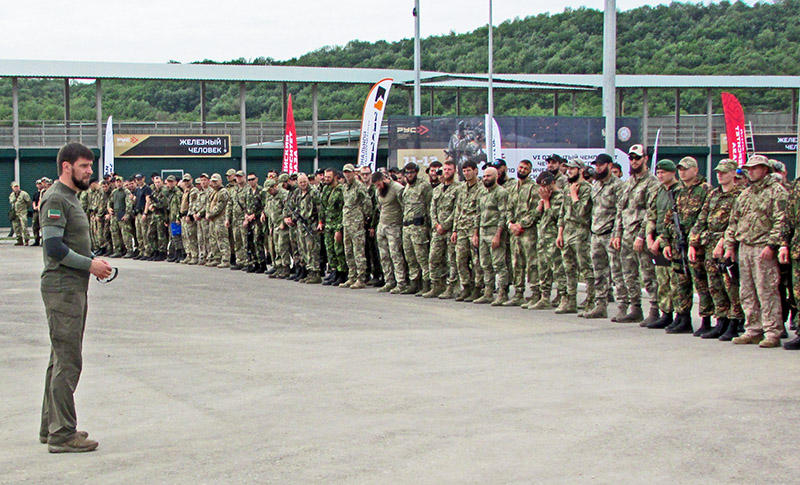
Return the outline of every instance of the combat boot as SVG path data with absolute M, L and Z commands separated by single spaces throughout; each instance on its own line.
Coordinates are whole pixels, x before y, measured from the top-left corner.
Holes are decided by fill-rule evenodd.
M 653 322 L 647 325 L 647 328 L 652 329 L 663 329 L 669 326 L 673 323 L 673 314 L 670 312 L 663 312 L 660 318 Z
M 350 287 L 350 289 L 363 289 L 367 287 L 367 286 L 364 281 L 360 280 L 362 279 L 357 279 Z
M 229 266 L 230 270 L 237 271 L 242 269 L 244 267 L 241 265 L 237 264 L 231 265 Z
M 701 337 L 703 339 L 718 339 L 727 329 L 729 322 L 728 318 L 722 317 L 717 319 L 717 325 L 708 331 L 702 334 Z
M 781 346 L 781 338 L 772 335 L 764 336 L 764 338 L 759 344 L 759 348 L 773 348 Z
M 759 335 L 747 334 L 745 333 L 744 335 L 737 337 L 732 340 L 733 343 L 738 345 L 745 344 L 759 344 L 763 339 L 763 335 Z
M 578 310 L 589 309 L 593 308 L 593 303 L 588 296 L 584 299 L 584 300 L 579 303 L 578 302 L 577 308 Z
M 432 282 L 430 286 L 431 286 L 430 290 L 426 292 L 421 296 L 424 298 L 436 298 L 444 292 L 445 288 L 444 281 L 438 280 Z
M 328 282 L 332 281 L 335 277 L 335 273 L 333 271 L 329 271 L 323 280 L 323 282 Z
M 399 293 L 402 295 L 411 295 L 417 293 L 418 290 L 420 285 L 420 281 L 421 280 L 417 279 L 409 282 L 409 284 Z
M 307 284 L 321 284 L 322 280 L 318 272 L 317 272 L 311 271 L 313 272 L 309 272 L 309 276 L 303 281 Z
M 287 278 L 285 279 L 294 281 L 298 278 L 297 277 L 299 274 L 298 270 L 298 266 L 294 265 L 292 265 L 289 270 L 289 274 Z
M 783 346 L 785 350 L 800 350 L 800 336 L 797 337 L 784 343 Z
M 547 310 L 552 308 L 549 297 L 548 295 L 544 295 L 535 303 L 528 309 L 535 310 Z
M 219 260 L 218 260 L 211 258 L 206 261 L 205 266 L 210 267 L 215 267 L 219 264 Z M 157 256 L 154 254 L 152 261 L 155 261 Z
M 268 275 L 269 278 L 274 279 L 279 278 L 281 273 L 280 268 L 278 268 L 277 266 L 272 268 L 276 271 L 274 271 Z
M 395 295 L 400 294 L 404 291 L 405 291 L 408 285 L 404 282 L 401 282 L 396 286 L 389 291 L 389 294 Z
M 354 275 L 353 277 L 349 277 L 346 281 L 343 282 L 338 285 L 340 288 L 349 288 L 356 282 L 356 278 Z
M 299 283 L 305 283 L 309 276 L 309 273 L 305 267 L 302 267 L 298 278 L 296 281 Z
M 583 318 L 591 319 L 598 318 L 607 318 L 607 302 L 597 301 L 593 309 L 583 314 Z
M 554 313 L 559 314 L 564 314 L 577 313 L 577 297 L 575 296 L 564 295 L 558 307 L 554 311 Z
M 541 292 L 536 290 L 533 294 L 520 305 L 522 309 L 529 309 L 537 303 L 541 297 Z M 523 300 L 524 298 L 524 291 L 523 293 Z
M 619 323 L 637 323 L 643 321 L 643 314 L 642 309 L 640 304 L 636 305 L 631 305 L 628 313 L 621 319 L 615 320 Z
M 620 303 L 618 306 L 617 314 L 609 319 L 613 322 L 617 322 L 621 319 L 625 318 L 628 312 L 628 305 Z
M 453 284 L 450 284 L 446 285 L 444 290 L 438 297 L 438 299 L 446 300 L 449 299 L 454 299 L 455 295 L 454 289 L 454 285 Z
M 222 269 L 229 268 L 231 267 L 230 263 L 227 261 L 225 261 L 221 263 L 216 267 Z
M 648 317 L 639 324 L 640 327 L 646 327 L 660 318 L 660 313 L 658 307 L 655 305 L 651 305 L 649 311 Z
M 507 293 L 505 300 L 502 304 L 502 306 L 511 307 L 516 306 L 520 306 L 525 302 L 524 295 L 524 291 L 515 291 L 514 298 L 508 300 Z M 493 303 L 494 307 L 498 305 L 494 305 L 495 301 Z
M 337 282 L 339 279 L 338 275 L 338 271 L 335 271 L 330 274 L 330 277 L 323 280 L 322 285 L 327 286 L 335 286 L 339 284 L 340 282 L 341 281 Z
M 249 273 L 253 273 L 255 272 L 257 268 L 257 264 L 253 263 L 249 265 L 248 265 L 246 269 L 246 272 Z
M 502 306 L 509 301 L 508 296 L 508 291 L 504 288 L 498 289 L 497 296 L 491 303 L 491 306 Z
M 677 319 L 678 323 L 677 325 L 673 324 L 672 326 L 666 328 L 665 332 L 669 334 L 675 334 L 692 333 L 693 331 L 691 316 L 689 313 L 682 313 L 684 314 L 679 314 Z
M 164 261 L 166 257 L 166 256 L 165 252 L 161 251 L 157 251 L 153 260 L 154 261 L 159 261 L 157 262 Z
M 560 289 L 557 289 L 555 297 L 550 301 L 550 305 L 554 307 L 560 305 L 561 301 L 562 301 L 564 296 L 565 296 Z
M 257 274 L 261 274 L 265 273 L 266 269 L 266 263 L 262 262 L 256 265 L 256 268 L 255 273 Z
M 167 256 L 166 262 L 174 262 L 176 259 L 176 254 L 174 251 L 170 253 L 168 253 L 168 258 Z M 126 256 L 127 258 L 127 255 Z
M 739 336 L 739 330 L 738 332 L 739 324 L 739 319 L 730 319 L 726 330 L 719 338 L 720 341 L 731 341 L 735 338 Z
M 110 258 L 118 258 L 122 257 L 122 254 L 119 252 L 115 252 L 108 256 Z M 20 244 L 14 244 L 17 245 L 22 245 Z
M 577 309 L 580 310 L 577 315 L 579 318 L 583 318 L 585 315 L 587 313 L 593 309 L 595 305 L 594 298 L 587 297 L 583 302 L 584 307 L 577 306 Z
M 198 265 L 199 263 L 198 259 L 196 258 L 192 258 L 185 264 L 190 265 Z
M 182 264 L 189 264 L 187 263 L 191 260 L 191 256 L 189 254 L 185 254 L 184 252 L 184 258 L 179 262 Z
M 474 300 L 472 303 L 477 304 L 483 304 L 492 303 L 493 299 L 493 290 L 488 287 L 483 290 L 483 296 L 480 297 Z
M 418 291 L 415 294 L 416 297 L 422 297 L 423 295 L 431 290 L 431 283 L 430 279 L 423 279 L 422 284 Z
M 385 284 L 382 287 L 377 289 L 378 294 L 379 293 L 388 293 L 392 291 L 397 285 L 393 282 L 389 282 Z
M 693 332 L 693 336 L 698 337 L 702 336 L 703 334 L 708 332 L 712 329 L 711 322 L 711 316 L 703 316 L 702 318 L 701 325 L 698 329 Z
M 468 285 L 464 285 L 460 293 L 456 296 L 455 301 L 459 302 L 463 301 L 467 298 L 469 297 L 472 292 L 472 288 L 471 285 L 467 284 Z
M 483 293 L 484 288 L 480 286 L 474 286 L 471 293 L 467 298 L 466 297 L 463 301 L 467 303 L 471 303 L 480 298 Z

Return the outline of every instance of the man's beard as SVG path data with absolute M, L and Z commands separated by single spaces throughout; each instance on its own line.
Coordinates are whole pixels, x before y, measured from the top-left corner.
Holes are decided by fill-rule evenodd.
M 580 176 L 580 174 L 579 173 L 574 176 L 570 177 L 568 177 L 568 182 L 571 183 L 577 182 Z
M 74 173 L 72 176 L 72 180 L 75 186 L 79 189 L 83 191 L 89 189 L 90 185 L 88 181 L 86 182 L 83 181 L 75 178 Z
M 640 174 L 644 167 L 644 163 L 637 168 L 635 168 L 631 165 L 629 169 L 629 172 L 631 175 Z
M 551 170 L 549 170 L 552 174 L 557 176 L 560 171 L 558 167 L 555 168 Z
M 595 173 L 595 179 L 598 180 L 602 180 L 606 178 L 606 177 L 609 173 L 609 169 L 607 167 L 604 171 Z
M 383 188 L 378 189 L 381 196 L 385 196 L 388 192 L 389 188 L 389 184 L 385 183 L 384 183 L 382 187 Z
M 517 174 L 517 178 L 520 180 L 524 180 L 528 178 L 530 174 L 529 173 L 525 173 L 523 176 L 523 172 L 519 172 L 518 170 Z
M 506 182 L 506 172 L 501 172 L 498 174 L 497 183 L 501 185 Z
M 495 180 L 489 180 L 485 179 L 484 178 L 483 183 L 486 188 L 490 188 L 495 185 Z

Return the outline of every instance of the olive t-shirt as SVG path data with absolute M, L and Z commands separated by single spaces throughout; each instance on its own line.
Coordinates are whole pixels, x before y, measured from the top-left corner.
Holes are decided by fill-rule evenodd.
M 91 258 L 90 224 L 78 198 L 77 193 L 59 181 L 58 181 L 42 195 L 39 215 L 41 227 L 54 226 L 64 228 L 63 242 L 66 246 L 77 254 Z M 89 271 L 68 267 L 63 265 L 51 258 L 43 250 L 44 269 L 41 276 L 41 292 L 78 292 L 87 290 L 90 276 Z

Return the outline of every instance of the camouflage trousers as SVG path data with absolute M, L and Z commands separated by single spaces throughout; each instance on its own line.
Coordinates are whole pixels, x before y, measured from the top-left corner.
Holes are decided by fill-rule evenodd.
M 734 285 L 730 277 L 727 272 L 723 273 L 717 265 L 718 261 L 712 258 L 705 259 L 705 267 L 708 283 L 708 289 L 710 296 L 713 301 L 714 315 L 716 318 L 743 319 L 744 315 L 739 298 L 739 292 L 738 285 Z
M 343 241 L 339 242 L 335 241 L 335 231 L 326 227 L 325 225 L 324 239 L 329 265 L 331 270 L 343 272 L 347 272 L 348 269 L 345 255 Z
M 298 227 L 296 226 L 290 226 L 288 230 L 289 232 L 289 247 L 290 253 L 292 260 L 295 264 L 303 264 L 301 251 L 300 250 L 300 236 L 298 231 Z
M 508 235 L 504 232 L 500 239 L 500 245 L 496 248 L 492 248 L 492 241 L 495 236 L 497 231 L 497 227 L 488 227 L 479 229 L 479 243 L 480 261 L 482 266 L 484 279 L 484 287 L 487 289 L 505 289 L 509 282 L 508 273 L 508 268 L 506 262 L 506 251 L 508 244 Z
M 149 239 L 148 232 L 149 226 L 146 219 L 143 214 L 136 214 L 136 238 L 139 243 L 139 249 L 141 254 L 149 257 L 152 253 L 152 249 L 149 244 Z
M 404 283 L 406 280 L 406 274 L 402 242 L 402 227 L 400 224 L 394 225 L 387 225 L 379 223 L 376 231 L 376 235 L 381 264 L 384 276 L 384 280 L 386 284 Z
M 561 251 L 563 263 L 567 281 L 566 288 L 566 294 L 571 297 L 576 297 L 579 279 L 583 278 L 586 282 L 587 301 L 593 302 L 595 297 L 594 276 L 592 269 L 591 258 L 590 232 L 582 230 L 573 232 L 567 227 L 564 231 L 564 246 Z
M 538 261 L 536 256 L 538 239 L 537 228 L 533 227 L 525 228 L 522 234 L 518 236 L 514 235 L 510 235 L 511 244 L 513 247 L 513 284 L 515 288 L 515 295 L 524 296 L 526 289 L 526 280 L 534 299 L 534 302 L 538 300 L 541 295 L 540 290 L 540 278 Z
M 132 252 L 135 247 L 134 239 L 131 224 L 127 221 L 116 220 L 118 219 L 115 217 L 111 217 L 111 235 L 114 252 L 119 253 L 124 253 L 125 251 Z
M 619 262 L 619 252 L 609 245 L 613 235 L 609 232 L 608 234 L 599 235 L 595 234 L 591 234 L 591 259 L 594 275 L 595 296 L 597 301 L 606 303 L 611 285 L 611 276 L 616 281 L 620 281 L 623 279 L 621 269 Z M 620 305 L 628 304 L 626 300 L 620 297 Z
M 434 230 L 431 239 L 428 259 L 429 265 L 429 272 L 431 281 L 442 282 L 452 286 L 456 282 L 458 277 L 456 259 L 456 245 L 451 242 L 452 231 L 447 231 L 443 236 Z
M 677 286 L 677 275 L 670 264 L 667 266 L 656 266 L 655 268 L 658 285 L 658 292 L 657 297 L 659 310 L 665 313 L 673 313 L 674 310 L 673 303 L 675 296 L 675 289 Z
M 224 223 L 226 218 L 223 214 L 209 221 L 209 241 L 210 253 L 206 259 L 222 263 L 227 263 L 230 261 L 231 249 L 228 236 L 229 232 Z
M 94 235 L 95 239 L 97 245 L 95 249 L 105 248 L 108 249 L 108 241 L 107 237 L 108 227 L 108 221 L 102 216 L 94 216 L 91 221 L 91 228 Z
M 430 236 L 428 228 L 424 226 L 418 226 L 410 225 L 403 227 L 402 233 L 403 249 L 408 267 L 408 276 L 410 280 L 430 280 L 429 267 Z
M 300 231 L 300 249 L 305 266 L 307 271 L 320 272 L 320 234 L 313 230 L 311 236 L 301 228 Z
M 556 280 L 556 287 L 562 294 L 566 294 L 566 276 L 563 271 L 561 252 L 557 247 L 555 243 L 555 236 L 549 234 L 547 235 L 540 234 L 536 256 L 538 261 L 539 275 L 540 281 L 539 285 L 540 293 L 547 298 L 550 296 L 554 281 L 554 275 L 560 274 L 563 279 L 560 282 Z
M 780 298 L 778 293 L 779 273 L 777 259 L 765 260 L 760 257 L 764 246 L 751 246 L 741 242 L 738 253 L 740 276 L 740 283 L 739 288 L 742 306 L 746 317 L 745 329 L 747 335 L 757 335 L 764 334 L 778 339 L 783 329 Z
M 290 241 L 290 232 L 288 228 L 282 229 L 277 227 L 273 228 L 272 237 L 274 251 L 273 262 L 273 266 L 281 268 L 289 268 L 291 264 Z
M 198 259 L 198 223 L 192 219 L 191 222 L 183 221 L 182 226 L 182 236 L 183 242 L 187 255 L 190 259 Z
M 625 301 L 630 305 L 641 306 L 641 297 L 642 281 L 649 296 L 651 307 L 656 307 L 658 303 L 658 282 L 655 275 L 655 266 L 652 261 L 649 251 L 638 252 L 634 251 L 635 234 L 624 232 L 621 241 L 620 257 L 622 268 L 622 281 L 617 282 L 621 301 Z
M 678 270 L 674 292 L 674 297 L 673 306 L 676 313 L 687 313 L 691 312 L 693 300 L 693 288 L 699 296 L 699 315 L 702 317 L 714 315 L 714 305 L 709 292 L 708 281 L 705 266 L 705 253 L 697 254 L 697 260 L 693 263 L 689 263 L 690 274 L 685 274 L 682 269 L 682 265 L 679 259 L 672 262 L 672 266 L 673 270 Z M 673 250 L 673 256 L 677 252 Z
M 210 236 L 210 222 L 204 218 L 202 218 L 197 221 L 198 232 L 197 230 L 197 241 L 199 258 L 202 260 L 206 260 L 210 252 L 209 250 Z
M 230 222 L 230 226 L 233 238 L 233 242 L 232 251 L 235 256 L 236 265 L 246 265 L 252 263 L 248 259 L 246 250 L 247 230 L 243 225 L 244 219 L 243 215 L 240 217 L 235 215 Z
M 27 218 L 27 212 L 17 212 L 13 221 L 12 222 L 12 227 L 15 235 L 18 241 L 24 241 L 25 245 L 29 242 L 30 238 L 28 229 Z
M 344 251 L 349 272 L 348 279 L 366 282 L 366 265 L 365 244 L 365 232 L 362 224 L 359 223 L 352 226 L 345 224 L 343 232 Z
M 166 252 L 169 239 L 168 233 L 169 229 L 165 224 L 165 217 L 161 214 L 152 214 L 148 217 L 149 223 L 149 228 L 148 232 L 149 238 L 149 243 L 152 251 Z
M 256 218 L 253 222 L 252 220 L 245 229 L 246 239 L 245 238 L 248 255 L 248 260 L 250 264 L 261 264 L 265 262 L 265 244 L 263 227 Z
M 455 247 L 456 253 L 456 260 L 458 275 L 462 288 L 469 288 L 473 286 L 478 288 L 483 286 L 483 271 L 480 263 L 479 250 L 473 246 L 470 235 L 462 236 L 462 233 L 467 231 L 459 231 Z

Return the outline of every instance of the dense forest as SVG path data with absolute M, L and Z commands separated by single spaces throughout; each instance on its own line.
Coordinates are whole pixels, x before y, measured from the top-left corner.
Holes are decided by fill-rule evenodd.
M 772 75 L 800 75 L 800 0 L 778 0 L 752 6 L 742 3 L 719 2 L 707 5 L 679 3 L 654 7 L 642 7 L 618 13 L 618 74 Z M 553 15 L 545 14 L 506 21 L 495 28 L 495 73 L 547 73 L 590 74 L 602 72 L 603 12 L 582 8 Z M 104 115 L 113 115 L 118 120 L 199 121 L 199 82 L 116 81 L 103 81 Z M 266 57 L 225 61 L 220 64 L 240 64 L 413 69 L 413 38 L 394 42 L 362 42 L 355 39 L 344 46 L 328 46 L 285 62 Z M 468 33 L 426 37 L 422 41 L 422 69 L 460 73 L 487 73 L 487 27 Z M 20 118 L 24 120 L 58 120 L 64 117 L 62 80 L 20 80 Z M 320 119 L 359 119 L 367 85 L 319 85 Z M 508 92 L 495 91 L 495 111 L 497 115 L 545 115 L 552 114 L 553 94 Z M 281 89 L 279 84 L 250 84 L 247 96 L 247 117 L 252 120 L 276 121 L 281 119 Z M 234 83 L 207 83 L 207 120 L 212 121 L 238 121 L 238 86 Z M 743 90 L 735 92 L 748 112 L 769 111 L 789 111 L 791 92 Z M 94 120 L 94 84 L 76 83 L 71 88 L 71 119 Z M 311 120 L 311 85 L 290 83 L 296 120 Z M 461 91 L 461 114 L 479 114 L 486 111 L 486 91 Z M 649 91 L 650 114 L 655 115 L 674 112 L 674 92 Z M 583 93 L 576 96 L 576 114 L 593 117 L 600 114 L 600 95 L 595 93 Z M 705 113 L 705 92 L 689 90 L 680 96 L 683 113 Z M 438 115 L 455 115 L 455 90 L 434 93 L 434 112 Z M 390 94 L 387 114 L 408 114 L 408 93 L 397 89 Z M 11 120 L 11 81 L 0 79 L 0 120 Z M 641 92 L 625 93 L 625 115 L 641 114 Z M 423 91 L 423 115 L 430 110 L 429 94 Z M 561 114 L 572 114 L 572 101 L 565 101 Z M 207 59 L 199 63 L 218 63 Z

